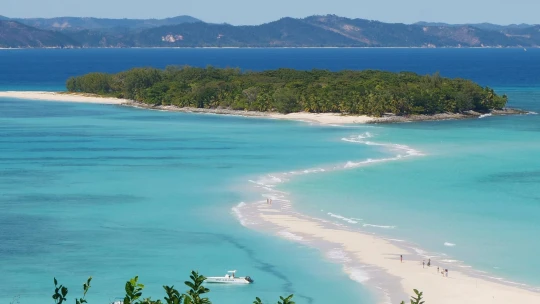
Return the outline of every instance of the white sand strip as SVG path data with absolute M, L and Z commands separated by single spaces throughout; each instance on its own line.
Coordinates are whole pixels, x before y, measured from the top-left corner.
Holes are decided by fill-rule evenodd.
M 377 266 L 391 276 L 398 277 L 404 292 L 411 295 L 414 288 L 424 292 L 426 304 L 444 304 L 467 303 L 481 304 L 532 303 L 540 303 L 540 293 L 516 287 L 469 276 L 454 269 L 449 269 L 449 277 L 444 277 L 436 271 L 438 265 L 433 262 L 431 267 L 422 268 L 422 261 L 407 260 L 408 252 L 381 238 L 359 232 L 350 231 L 343 229 L 326 227 L 314 220 L 306 219 L 292 215 L 284 214 L 267 213 L 262 207 L 261 218 L 269 223 L 279 226 L 281 230 L 295 235 L 306 236 L 334 244 L 342 248 L 348 255 L 361 263 Z M 404 262 L 400 263 L 400 255 L 404 255 Z
M 125 99 L 111 98 L 105 97 L 101 97 L 88 94 L 67 93 L 36 91 L 4 91 L 0 93 L 0 97 L 9 97 L 19 99 L 41 100 L 50 101 L 73 102 L 87 103 L 104 104 L 118 104 L 129 103 L 130 101 Z
M 361 115 L 343 115 L 335 113 L 317 113 L 297 112 L 299 113 L 282 114 L 276 113 L 272 113 L 268 115 L 271 117 L 277 119 L 300 120 L 310 121 L 322 124 L 362 124 L 367 123 L 374 120 L 374 118 L 369 116 Z
M 172 106 L 161 106 L 153 107 L 137 103 L 130 100 L 104 97 L 90 94 L 78 93 L 56 92 L 32 91 L 4 91 L 0 93 L 0 97 L 8 97 L 22 99 L 69 102 L 93 103 L 98 104 L 123 104 L 152 109 L 181 112 L 208 113 L 228 115 L 232 115 L 290 120 L 312 122 L 322 124 L 359 124 L 366 123 L 375 119 L 368 116 L 343 115 L 334 113 L 308 113 L 304 112 L 285 114 L 265 112 L 243 111 L 238 110 L 218 109 L 183 108 Z

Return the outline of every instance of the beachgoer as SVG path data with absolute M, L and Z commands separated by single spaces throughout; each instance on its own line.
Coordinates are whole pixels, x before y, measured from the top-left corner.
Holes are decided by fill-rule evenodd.
M 446 277 L 448 277 L 448 269 L 445 269 Z
M 425 268 L 425 260 L 423 260 L 423 268 Z
M 400 260 L 402 264 L 403 261 L 403 257 L 404 256 L 400 255 Z
M 428 261 L 427 266 L 430 267 L 430 263 L 431 265 L 430 260 L 431 259 L 428 259 Z
M 437 267 L 437 273 L 439 273 L 440 272 L 439 267 L 438 265 Z

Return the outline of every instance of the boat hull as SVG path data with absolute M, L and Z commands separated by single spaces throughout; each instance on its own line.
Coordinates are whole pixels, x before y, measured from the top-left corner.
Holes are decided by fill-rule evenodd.
M 252 283 L 244 278 L 236 278 L 216 277 L 208 277 L 205 281 L 205 283 L 225 284 L 249 284 Z

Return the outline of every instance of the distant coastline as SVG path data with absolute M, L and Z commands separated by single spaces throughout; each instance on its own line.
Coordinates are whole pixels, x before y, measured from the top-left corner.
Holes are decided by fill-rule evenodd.
M 479 118 L 487 113 L 470 112 L 466 113 L 447 113 L 431 115 L 421 115 L 399 116 L 392 115 L 383 117 L 374 117 L 363 115 L 344 115 L 336 113 L 318 113 L 298 112 L 286 114 L 271 112 L 248 111 L 225 109 L 213 109 L 170 106 L 155 106 L 126 99 L 121 99 L 101 96 L 90 94 L 59 92 L 35 91 L 0 91 L 0 98 L 10 97 L 11 98 L 33 100 L 67 102 L 102 104 L 126 106 L 144 109 L 175 112 L 207 114 L 227 115 L 260 118 L 302 121 L 326 125 L 333 124 L 364 124 L 389 123 L 452 120 Z M 529 114 L 529 112 L 524 110 L 508 108 L 503 110 L 492 110 L 489 114 L 496 116 L 509 115 L 518 115 Z
M 232 47 L 431 47 L 497 47 L 534 48 L 540 46 L 540 37 L 536 34 L 540 26 L 532 24 L 511 25 L 481 24 L 449 24 L 420 22 L 411 24 L 389 23 L 357 18 L 353 19 L 332 15 L 315 15 L 302 18 L 284 17 L 266 24 L 237 26 L 228 24 L 207 23 L 189 16 L 153 20 L 82 18 L 76 17 L 41 18 L 0 18 L 0 29 L 3 34 L 0 47 L 41 48 L 56 47 L 60 48 L 157 47 L 215 47 L 219 48 Z
M 202 46 L 159 46 L 129 47 L 111 47 L 113 46 L 105 47 L 63 47 L 59 46 L 57 47 L 51 46 L 53 47 L 0 47 L 0 50 L 17 50 L 40 49 L 64 50 L 69 49 L 77 50 L 84 49 L 517 49 L 517 50 L 525 48 L 521 46 L 438 46 L 434 47 L 422 46 L 391 46 L 387 47 L 375 46 L 324 46 L 320 47 L 316 46 L 239 46 L 210 46 L 206 47 Z M 528 46 L 524 49 L 540 49 L 540 45 L 538 46 Z

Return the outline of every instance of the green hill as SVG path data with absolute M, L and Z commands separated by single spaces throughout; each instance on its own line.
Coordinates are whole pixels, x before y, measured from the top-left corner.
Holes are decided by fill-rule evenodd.
M 7 20 L 0 20 L 0 47 L 5 48 L 32 48 L 49 47 L 68 48 L 79 47 L 80 45 L 77 41 L 63 34 L 58 32 L 42 30 L 19 23 L 15 21 Z

